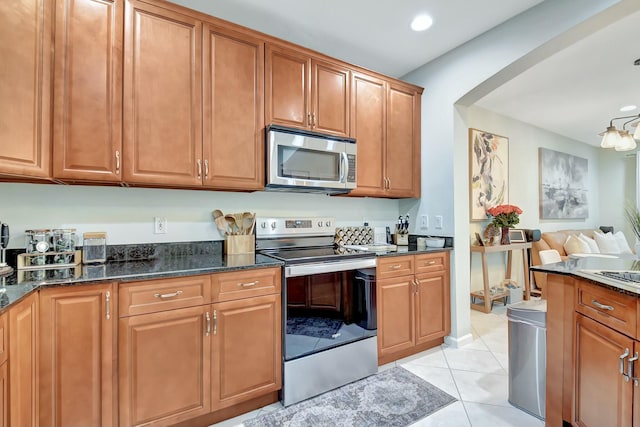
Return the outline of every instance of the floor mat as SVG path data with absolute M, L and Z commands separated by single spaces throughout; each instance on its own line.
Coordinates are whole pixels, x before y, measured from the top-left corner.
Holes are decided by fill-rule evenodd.
M 314 317 L 289 317 L 287 320 L 286 334 L 302 335 L 314 337 L 331 339 L 338 331 L 342 325 L 342 321 L 337 319 Z

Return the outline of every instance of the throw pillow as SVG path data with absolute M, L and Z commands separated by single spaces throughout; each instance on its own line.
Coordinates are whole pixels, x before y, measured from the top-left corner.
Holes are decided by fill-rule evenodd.
M 587 236 L 582 233 L 581 232 L 578 236 L 579 239 L 584 242 L 588 244 L 591 253 L 600 253 L 598 246 L 595 240 Z
M 569 235 L 566 240 L 563 246 L 565 251 L 569 255 L 579 253 L 579 254 L 586 253 L 590 253 L 590 251 L 587 243 L 583 242 L 577 237 L 573 235 Z
M 613 235 L 615 238 L 619 248 L 621 254 L 622 253 L 628 253 L 628 254 L 632 253 L 631 249 L 628 244 L 626 238 L 622 232 L 618 231 Z
M 601 253 L 617 254 L 620 253 L 620 249 L 616 239 L 612 233 L 604 233 L 606 234 L 598 233 L 594 233 L 595 240 Z

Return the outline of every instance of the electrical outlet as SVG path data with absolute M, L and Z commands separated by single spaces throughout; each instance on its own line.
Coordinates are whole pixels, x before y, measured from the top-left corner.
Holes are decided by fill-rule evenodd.
M 428 215 L 421 215 L 421 228 L 424 229 L 428 229 L 429 225 L 429 220 Z
M 438 229 L 443 229 L 443 216 L 439 215 L 436 215 L 435 218 L 435 228 Z
M 167 232 L 167 218 L 165 217 L 154 217 L 154 234 L 166 234 Z

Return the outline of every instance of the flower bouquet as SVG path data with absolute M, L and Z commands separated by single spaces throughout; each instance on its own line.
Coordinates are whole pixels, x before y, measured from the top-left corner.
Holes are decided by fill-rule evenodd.
M 493 217 L 492 223 L 496 228 L 501 229 L 502 234 L 501 239 L 501 244 L 510 244 L 509 235 L 509 229 L 519 223 L 519 216 L 523 211 L 518 206 L 512 205 L 498 205 L 487 210 L 487 213 Z

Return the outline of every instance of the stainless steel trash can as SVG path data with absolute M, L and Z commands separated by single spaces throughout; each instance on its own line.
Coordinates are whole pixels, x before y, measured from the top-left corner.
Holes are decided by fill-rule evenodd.
M 545 415 L 546 358 L 546 300 L 529 300 L 507 306 L 509 358 L 509 402 L 514 406 L 544 421 Z

